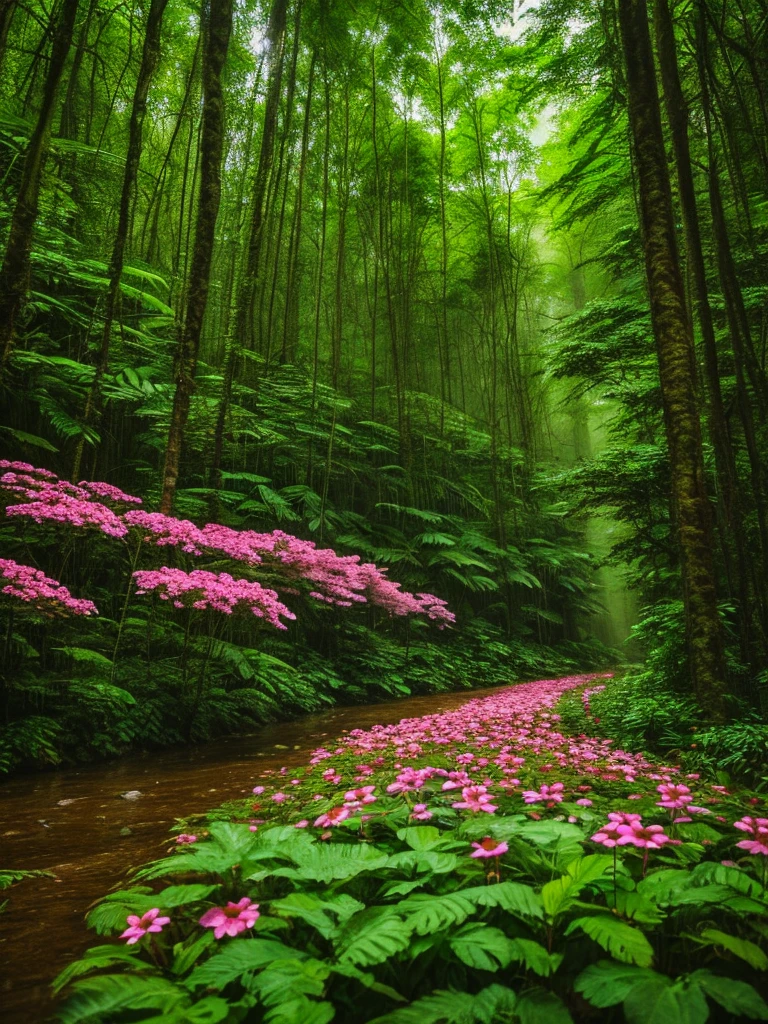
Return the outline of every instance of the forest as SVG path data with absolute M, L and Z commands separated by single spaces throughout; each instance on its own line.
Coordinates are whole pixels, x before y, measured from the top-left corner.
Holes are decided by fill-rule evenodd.
M 56 980 L 57 1002 L 24 994 L 17 1019 L 75 1022 L 533 1024 L 768 1020 L 768 2 L 752 0 L 0 0 L 0 802 L 9 850 L 0 856 L 0 888 L 13 886 L 0 925 L 58 888 L 103 944 L 65 928 L 41 985 Z M 109 816 L 115 861 L 94 892 L 72 892 L 51 844 L 90 812 L 69 809 L 55 828 L 44 804 L 29 834 L 15 825 L 23 794 L 65 794 L 85 770 L 95 793 L 116 764 L 168 771 L 226 749 L 263 755 L 200 814 L 182 796 L 149 845 L 130 838 L 135 818 Z

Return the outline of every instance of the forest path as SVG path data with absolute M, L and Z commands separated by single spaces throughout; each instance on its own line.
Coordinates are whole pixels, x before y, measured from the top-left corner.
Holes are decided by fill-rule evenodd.
M 12 890 L 7 910 L 0 919 L 0 1002 L 4 1024 L 25 1024 L 45 1020 L 50 1011 L 50 983 L 61 969 L 94 942 L 83 921 L 89 905 L 124 878 L 126 870 L 160 855 L 168 846 L 168 830 L 175 818 L 204 812 L 218 804 L 250 792 L 257 769 L 304 765 L 308 752 L 344 730 L 395 723 L 402 719 L 454 709 L 473 699 L 500 691 L 498 687 L 414 697 L 385 703 L 334 709 L 294 721 L 267 726 L 247 736 L 224 738 L 202 746 L 129 756 L 113 763 L 14 778 L 0 786 L 0 867 L 7 869 L 47 869 L 56 877 L 25 880 Z M 120 796 L 139 791 L 135 800 Z

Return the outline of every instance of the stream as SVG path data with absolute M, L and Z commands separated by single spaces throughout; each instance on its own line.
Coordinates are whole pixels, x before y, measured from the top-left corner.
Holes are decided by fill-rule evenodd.
M 116 762 L 14 778 L 0 785 L 0 867 L 7 869 L 47 869 L 56 877 L 25 880 L 0 895 L 10 901 L 0 917 L 0 1005 L 3 1024 L 30 1024 L 48 1019 L 52 1011 L 49 985 L 59 971 L 91 945 L 108 940 L 87 931 L 83 918 L 89 906 L 126 877 L 126 871 L 163 854 L 169 847 L 168 830 L 175 818 L 203 812 L 223 802 L 249 794 L 257 774 L 267 768 L 306 765 L 309 752 L 342 732 L 456 708 L 470 699 L 496 692 L 491 688 L 408 698 L 382 704 L 339 708 L 290 722 L 267 726 L 247 736 L 222 738 L 200 746 L 131 755 Z M 140 796 L 127 800 L 121 794 L 139 790 Z

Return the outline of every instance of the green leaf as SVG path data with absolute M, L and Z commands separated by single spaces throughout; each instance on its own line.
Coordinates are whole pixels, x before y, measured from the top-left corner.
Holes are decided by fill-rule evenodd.
M 761 948 L 751 941 L 710 928 L 704 930 L 701 934 L 702 938 L 707 940 L 713 944 L 728 950 L 745 961 L 756 970 L 768 970 L 768 958 Z
M 516 916 L 524 918 L 533 918 L 539 920 L 543 918 L 543 906 L 540 896 L 529 886 L 518 882 L 506 881 L 493 885 L 474 887 L 468 889 L 460 890 L 461 895 L 472 900 L 480 906 L 498 907 Z
M 661 975 L 655 975 L 653 979 L 634 987 L 629 993 L 624 1002 L 624 1008 L 627 1024 L 703 1024 L 708 1020 L 709 1010 L 706 1001 L 697 985 L 680 982 L 672 984 L 669 979 Z
M 461 924 L 475 911 L 475 903 L 462 891 L 436 896 L 425 894 L 415 894 L 398 905 L 398 912 L 406 915 L 406 923 L 417 935 L 425 935 Z
M 363 872 L 377 870 L 387 864 L 388 854 L 371 845 L 336 842 L 325 844 L 318 843 L 298 849 L 289 855 L 297 863 L 298 869 L 276 869 L 274 875 L 329 883 L 333 881 L 351 878 Z
M 520 1024 L 573 1024 L 572 1017 L 563 1002 L 556 994 L 541 988 L 537 988 L 528 991 L 519 996 L 515 1008 Z
M 615 1005 L 624 1001 L 632 989 L 639 985 L 655 984 L 654 979 L 663 977 L 648 969 L 630 965 L 624 965 L 611 961 L 603 960 L 589 966 L 579 974 L 574 984 L 575 991 L 581 994 L 595 1007 L 604 1008 Z M 668 984 L 668 979 L 664 978 L 664 982 Z
M 448 938 L 449 945 L 458 958 L 470 967 L 481 970 L 494 971 L 507 966 L 515 956 L 515 945 L 499 928 L 487 926 L 480 922 L 473 922 L 464 926 Z
M 95 977 L 78 981 L 73 994 L 59 1011 L 59 1021 L 63 1024 L 80 1024 L 85 1021 L 114 1020 L 116 1012 L 127 1010 L 154 1009 L 167 1013 L 188 1002 L 189 996 L 182 988 L 165 979 L 134 974 L 122 974 Z
M 398 830 L 397 837 L 404 842 L 413 850 L 419 851 L 430 849 L 441 841 L 442 835 L 439 829 L 433 826 L 413 826 Z
M 362 966 L 368 966 L 384 962 L 407 948 L 410 942 L 411 930 L 402 920 L 388 908 L 380 907 L 371 907 L 353 916 L 346 924 L 337 936 L 336 947 L 340 960 Z
M 231 982 L 256 969 L 264 967 L 276 960 L 301 959 L 306 957 L 305 953 L 287 946 L 274 939 L 250 938 L 230 943 L 217 952 L 201 965 L 197 966 L 185 981 L 185 985 L 191 989 L 206 987 L 220 990 Z
M 564 934 L 569 935 L 578 928 L 595 941 L 613 957 L 625 963 L 632 963 L 642 967 L 649 967 L 653 959 L 653 949 L 643 933 L 638 929 L 627 924 L 610 915 L 601 915 L 590 917 L 580 917 L 570 922 Z
M 186 905 L 190 903 L 197 902 L 205 899 L 219 887 L 216 885 L 188 884 L 171 886 L 161 891 L 156 895 L 156 906 L 162 909 L 168 909 Z
M 473 1024 L 477 1019 L 474 1012 L 475 997 L 465 992 L 459 992 L 436 990 L 405 1007 L 397 1009 L 381 1017 L 374 1018 L 369 1024 Z
M 711 998 L 721 1005 L 728 1013 L 746 1017 L 752 1020 L 768 1020 L 768 1005 L 759 993 L 750 984 L 734 979 L 721 977 L 706 970 L 700 970 L 690 976 L 690 981 L 698 985 Z
M 133 970 L 138 971 L 144 970 L 153 971 L 152 965 L 142 961 L 137 955 L 141 951 L 137 945 L 132 947 L 111 945 L 105 945 L 89 948 L 84 954 L 82 958 L 69 964 L 62 970 L 53 983 L 54 992 L 58 992 L 76 978 L 93 971 L 115 966 L 120 963 L 129 965 Z

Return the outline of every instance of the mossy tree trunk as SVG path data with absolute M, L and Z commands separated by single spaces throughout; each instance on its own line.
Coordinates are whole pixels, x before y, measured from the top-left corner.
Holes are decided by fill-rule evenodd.
M 201 28 L 203 36 L 202 80 L 203 84 L 203 108 L 200 144 L 200 177 L 195 238 L 187 289 L 185 316 L 180 332 L 175 371 L 176 382 L 171 420 L 164 461 L 160 510 L 167 514 L 172 508 L 179 473 L 181 454 L 193 390 L 203 323 L 207 306 L 216 227 L 221 197 L 221 170 L 224 141 L 224 99 L 222 87 L 222 72 L 228 49 L 233 17 L 233 0 L 206 0 L 201 11 Z
M 723 636 L 718 610 L 713 552 L 715 543 L 712 514 L 705 483 L 701 431 L 697 401 L 694 346 L 678 253 L 669 170 L 667 165 L 646 0 L 620 0 L 618 11 L 626 74 L 629 116 L 639 193 L 643 245 L 653 327 L 656 343 L 670 466 L 671 492 L 680 558 L 690 672 L 694 691 L 713 722 L 724 721 L 726 684 Z

